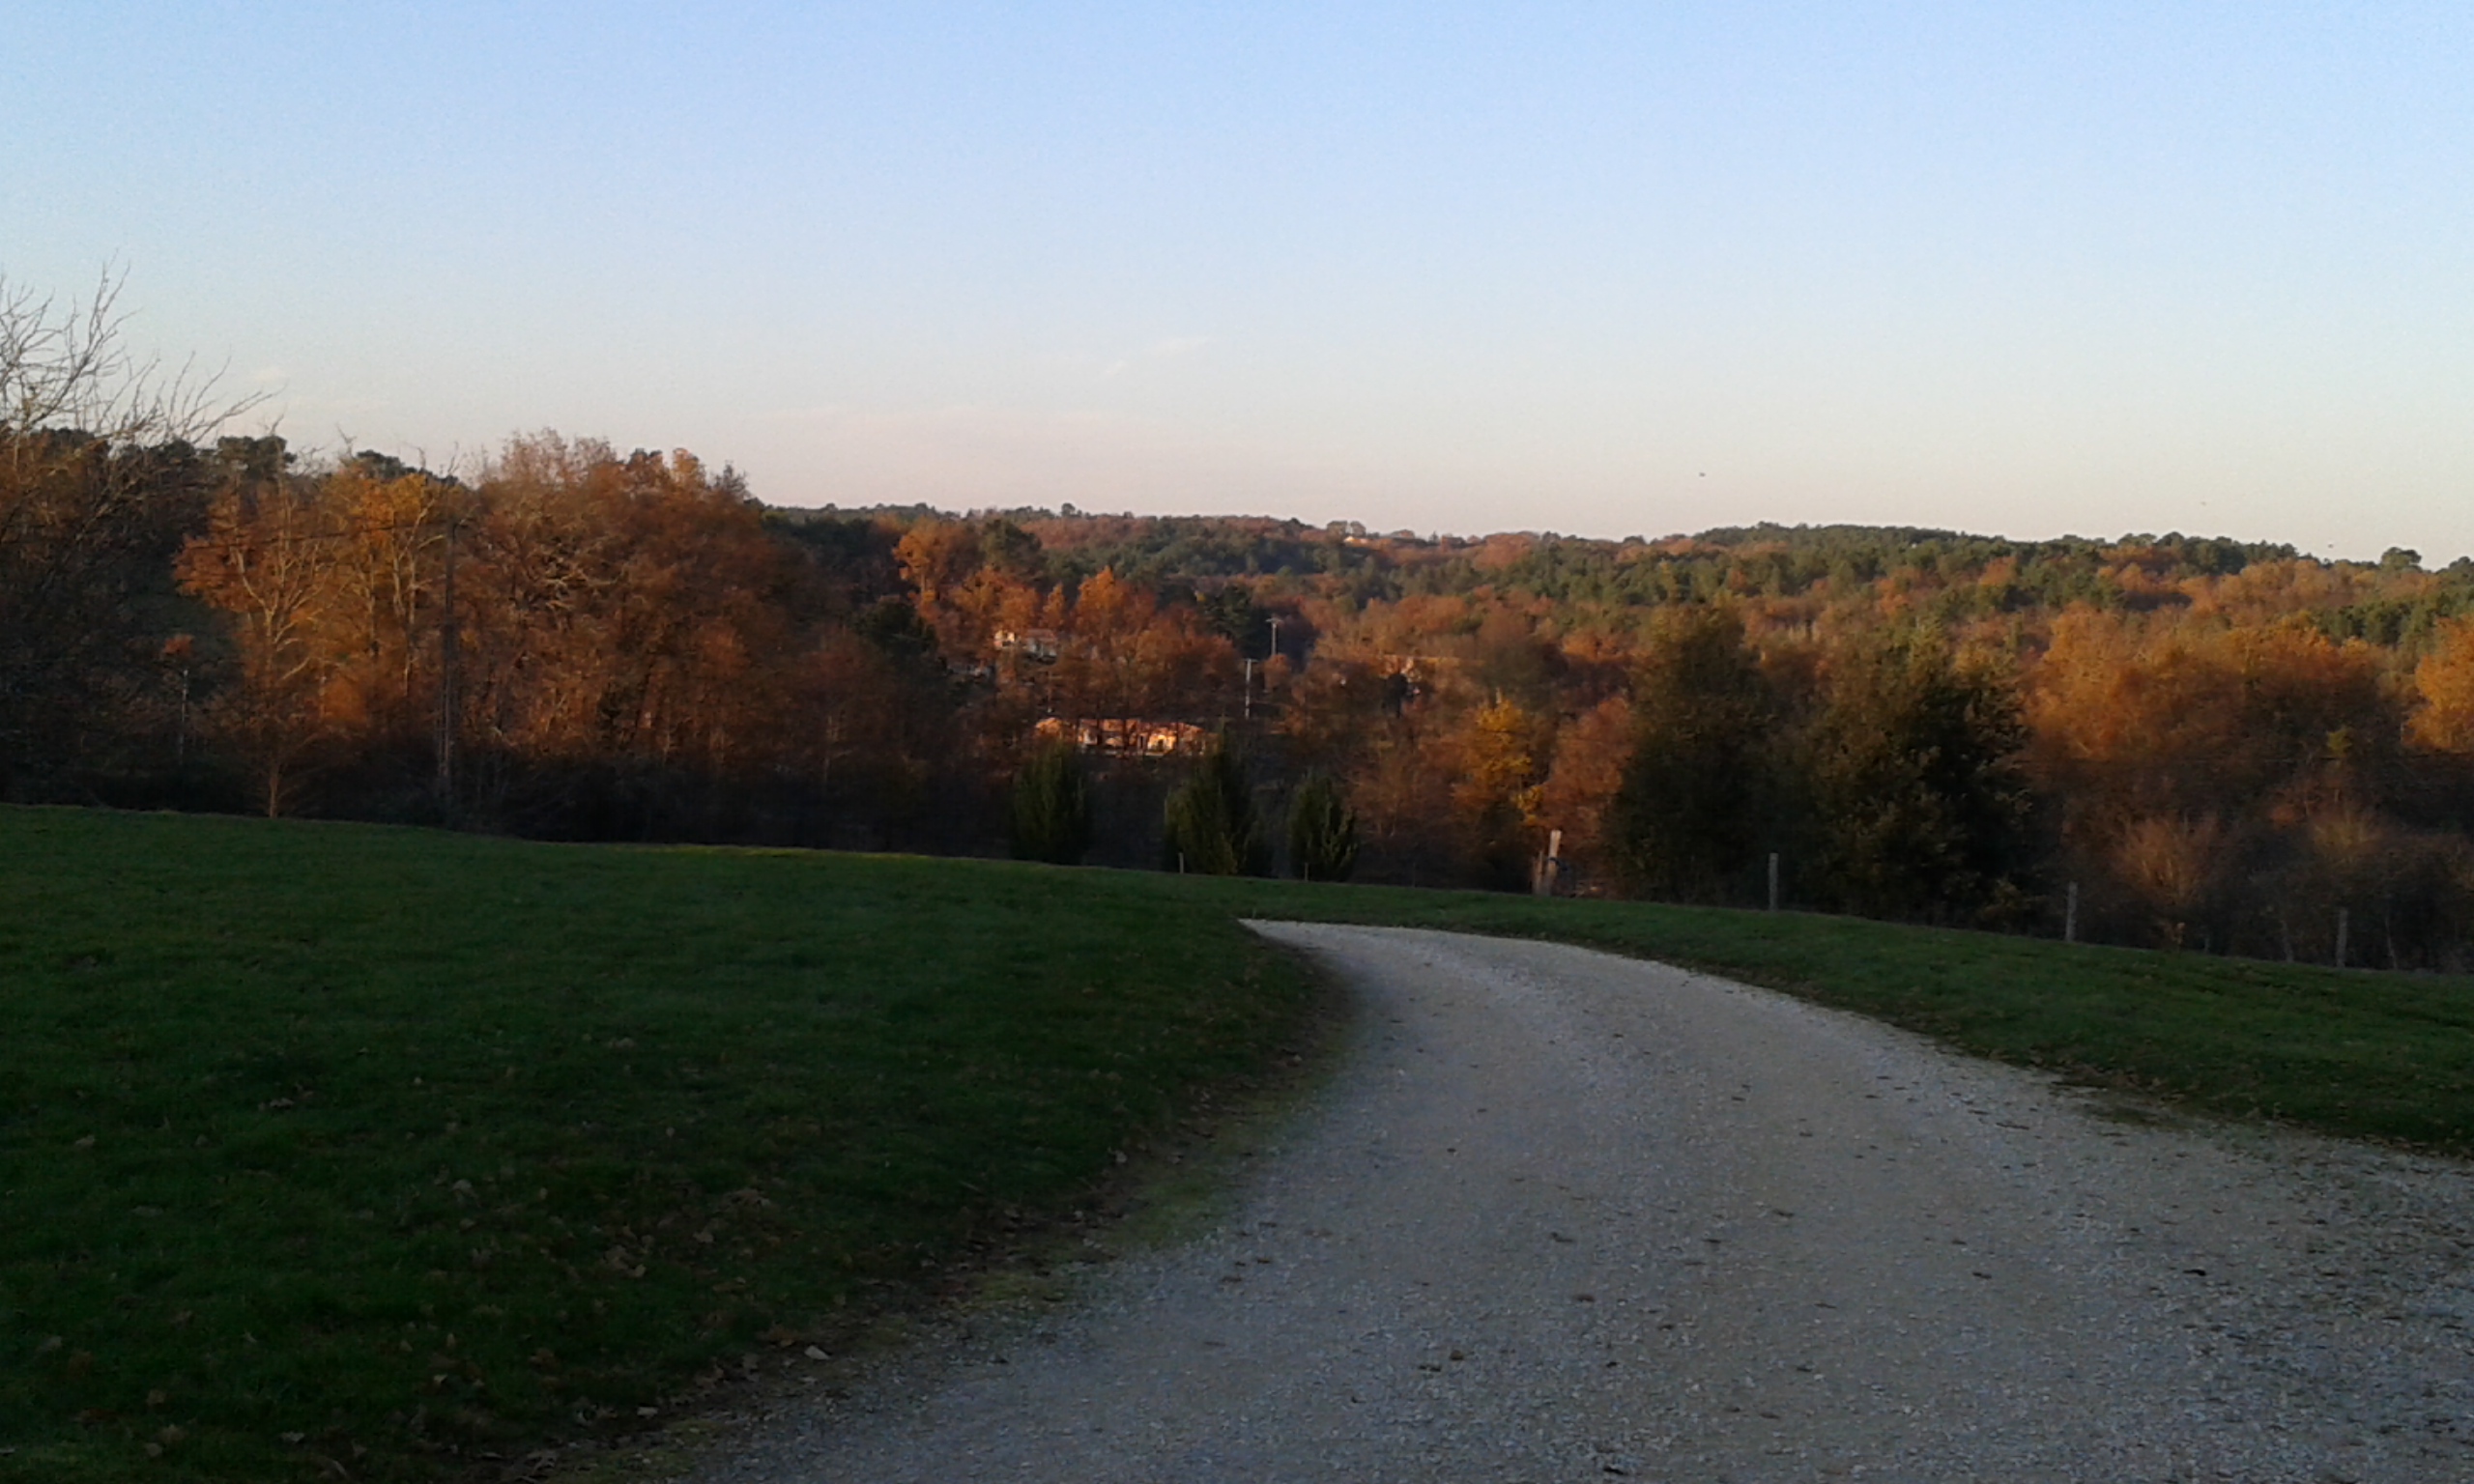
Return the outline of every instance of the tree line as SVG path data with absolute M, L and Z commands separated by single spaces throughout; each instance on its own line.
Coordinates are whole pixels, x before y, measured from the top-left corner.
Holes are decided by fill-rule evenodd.
M 592 840 L 683 840 L 1021 855 L 1134 867 L 1623 894 L 1719 904 L 1789 906 L 2278 958 L 2460 968 L 2474 916 L 2474 563 L 2323 562 L 2284 547 L 2175 535 L 2028 542 L 1901 528 L 1735 527 L 1651 542 L 1512 533 L 1474 539 L 1248 518 L 1144 518 L 1063 510 L 770 509 L 727 466 L 535 433 L 452 473 L 364 451 L 307 459 L 276 437 L 226 435 L 236 406 L 114 358 L 109 320 L 0 295 L 0 789 L 7 798 L 348 815 Z

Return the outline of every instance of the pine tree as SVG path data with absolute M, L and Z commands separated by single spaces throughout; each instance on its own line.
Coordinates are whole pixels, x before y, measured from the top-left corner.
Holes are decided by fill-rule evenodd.
M 1061 739 L 1036 750 L 1018 772 L 1011 800 L 1012 848 L 1017 858 L 1065 865 L 1079 864 L 1090 846 L 1093 830 L 1087 780 L 1077 749 L 1071 740 Z
M 1809 738 L 1807 771 L 1813 788 L 1823 881 L 1844 907 L 1867 916 L 1944 921 L 1974 916 L 2016 895 L 2027 844 L 2031 803 L 2019 756 L 2025 734 L 2018 698 L 2002 676 L 1957 661 L 1940 636 L 1920 631 L 1874 641 L 1842 666 Z
M 1628 886 L 1645 896 L 1695 901 L 1724 901 L 1732 884 L 1757 861 L 1778 811 L 1777 704 L 1732 612 L 1692 608 L 1662 615 L 1631 697 L 1637 738 L 1611 813 L 1612 856 Z
M 1262 873 L 1264 851 L 1242 754 L 1223 733 L 1204 755 L 1193 775 L 1169 795 L 1165 808 L 1165 849 L 1171 867 L 1198 873 L 1227 875 Z
M 1345 881 L 1354 868 L 1358 850 L 1357 820 L 1337 782 L 1318 770 L 1308 775 L 1292 796 L 1288 826 L 1288 842 L 1291 866 L 1301 879 L 1323 881 Z

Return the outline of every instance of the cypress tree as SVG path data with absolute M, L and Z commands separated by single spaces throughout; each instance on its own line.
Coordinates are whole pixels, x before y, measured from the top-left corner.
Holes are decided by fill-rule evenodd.
M 1292 797 L 1288 825 L 1288 842 L 1291 867 L 1302 880 L 1345 881 L 1353 870 L 1358 850 L 1357 820 L 1336 781 L 1317 770 L 1309 774 Z
M 1093 831 L 1087 781 L 1078 751 L 1072 741 L 1061 739 L 1037 749 L 1018 772 L 1011 799 L 1011 844 L 1016 857 L 1063 865 L 1078 865 L 1090 846 Z
M 1806 747 L 1825 888 L 1846 908 L 1867 916 L 1965 921 L 2016 894 L 2028 839 L 2031 800 L 2020 759 L 2025 731 L 2019 699 L 2007 679 L 1980 666 L 1960 664 L 1940 636 L 1918 631 L 1873 641 L 1842 665 Z
M 1264 850 L 1242 754 L 1224 734 L 1215 740 L 1191 776 L 1168 796 L 1165 810 L 1165 843 L 1169 868 L 1201 873 L 1226 875 L 1262 873 Z
M 1612 811 L 1613 854 L 1620 873 L 1634 892 L 1667 899 L 1724 902 L 1771 842 L 1777 811 L 1779 708 L 1734 614 L 1721 609 L 1694 608 L 1660 615 L 1648 657 L 1632 688 L 1637 739 Z

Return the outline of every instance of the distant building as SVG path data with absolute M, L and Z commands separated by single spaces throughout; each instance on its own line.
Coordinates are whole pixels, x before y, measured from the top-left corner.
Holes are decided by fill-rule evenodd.
M 1122 756 L 1165 756 L 1196 753 L 1207 745 L 1210 733 L 1198 726 L 1185 723 L 1115 718 L 1067 720 L 1051 716 L 1041 720 L 1034 728 L 1039 736 L 1052 739 L 1070 736 L 1079 750 Z
M 1061 637 L 1057 630 L 1047 628 L 1032 628 L 1023 630 L 998 629 L 993 636 L 995 645 L 1000 651 L 1018 653 L 1035 661 L 1053 664 L 1061 653 Z
M 1424 686 L 1437 671 L 1457 666 L 1458 661 L 1451 657 L 1405 654 L 1383 654 L 1379 662 L 1383 674 L 1403 676 L 1413 685 Z

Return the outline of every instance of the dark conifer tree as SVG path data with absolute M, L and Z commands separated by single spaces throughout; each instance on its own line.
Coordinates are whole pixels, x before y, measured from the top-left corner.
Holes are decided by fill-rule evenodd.
M 1011 800 L 1011 842 L 1015 857 L 1062 865 L 1079 865 L 1092 842 L 1093 826 L 1088 785 L 1079 753 L 1072 741 L 1061 739 L 1035 750 L 1017 775 Z
M 1776 735 L 1780 710 L 1733 612 L 1696 606 L 1662 615 L 1631 694 L 1638 738 L 1613 809 L 1613 857 L 1628 887 L 1643 896 L 1692 901 L 1722 901 L 1740 894 L 1740 882 L 1770 842 L 1779 812 Z
M 1194 773 L 1168 796 L 1165 810 L 1166 866 L 1194 872 L 1225 875 L 1262 873 L 1265 852 L 1243 755 L 1223 732 L 1201 757 Z
M 1842 907 L 1869 916 L 1942 921 L 1969 921 L 2016 896 L 2028 847 L 2031 802 L 2019 756 L 2025 735 L 2019 700 L 2005 678 L 1958 661 L 1939 635 L 1913 631 L 1877 640 L 1848 657 L 1834 676 L 1805 748 L 1824 885 Z
M 1301 879 L 1320 881 L 1346 881 L 1354 868 L 1358 851 L 1357 820 L 1338 785 L 1328 775 L 1316 770 L 1306 777 L 1292 796 L 1288 827 L 1288 840 L 1291 868 Z

